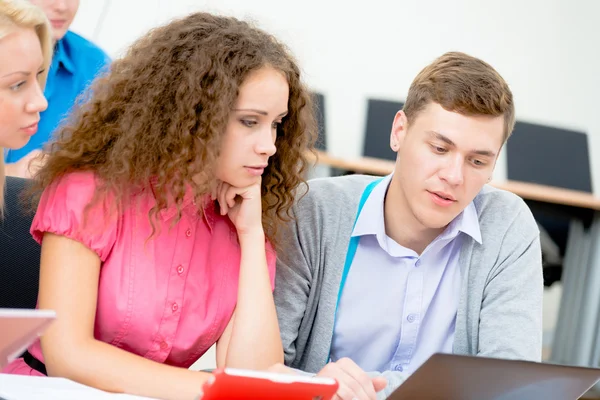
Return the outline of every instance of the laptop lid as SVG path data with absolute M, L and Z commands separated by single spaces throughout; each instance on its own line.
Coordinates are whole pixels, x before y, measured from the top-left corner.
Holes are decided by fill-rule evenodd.
M 49 324 L 57 317 L 53 310 L 13 309 L 0 309 L 0 370 L 17 357 L 42 334 Z
M 399 400 L 417 398 L 432 400 L 552 400 L 564 400 L 577 399 L 590 389 L 600 378 L 600 369 L 539 363 L 524 361 L 498 359 L 437 353 L 433 355 L 396 390 L 389 396 L 387 400 Z

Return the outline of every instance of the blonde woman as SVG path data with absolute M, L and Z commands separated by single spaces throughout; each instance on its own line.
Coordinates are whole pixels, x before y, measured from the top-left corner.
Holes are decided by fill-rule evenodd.
M 47 108 L 47 102 L 43 94 L 43 90 L 52 53 L 51 35 L 48 21 L 43 11 L 24 0 L 0 0 L 0 159 L 0 215 L 2 215 L 4 206 L 3 192 L 5 179 L 4 149 L 17 149 L 23 147 L 36 132 L 39 119 L 39 113 Z

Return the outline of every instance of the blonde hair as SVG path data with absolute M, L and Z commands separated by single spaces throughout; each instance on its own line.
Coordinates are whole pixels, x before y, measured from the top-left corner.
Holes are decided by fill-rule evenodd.
M 45 87 L 49 66 L 50 66 L 53 48 L 50 25 L 43 11 L 26 0 L 0 0 L 0 40 L 12 33 L 18 29 L 34 29 L 39 39 L 44 60 L 44 72 L 39 76 L 38 80 L 41 88 Z M 0 147 L 0 219 L 3 215 L 4 209 L 4 190 L 5 182 L 4 151 Z

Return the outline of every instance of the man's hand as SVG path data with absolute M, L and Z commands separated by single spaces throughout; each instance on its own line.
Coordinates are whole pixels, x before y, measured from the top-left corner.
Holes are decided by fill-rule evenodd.
M 378 377 L 372 378 L 349 358 L 342 358 L 336 362 L 328 363 L 316 376 L 333 378 L 338 382 L 339 386 L 338 390 L 333 400 L 376 400 L 376 393 L 384 389 L 387 384 L 387 380 L 382 377 Z

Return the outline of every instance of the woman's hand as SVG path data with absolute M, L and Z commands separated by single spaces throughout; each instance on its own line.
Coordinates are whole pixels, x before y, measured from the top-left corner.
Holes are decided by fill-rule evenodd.
M 260 182 L 247 187 L 238 188 L 224 182 L 219 182 L 213 191 L 212 195 L 212 199 L 218 201 L 221 215 L 227 215 L 234 225 L 239 236 L 244 236 L 256 233 L 264 234 L 262 222 L 261 186 Z

